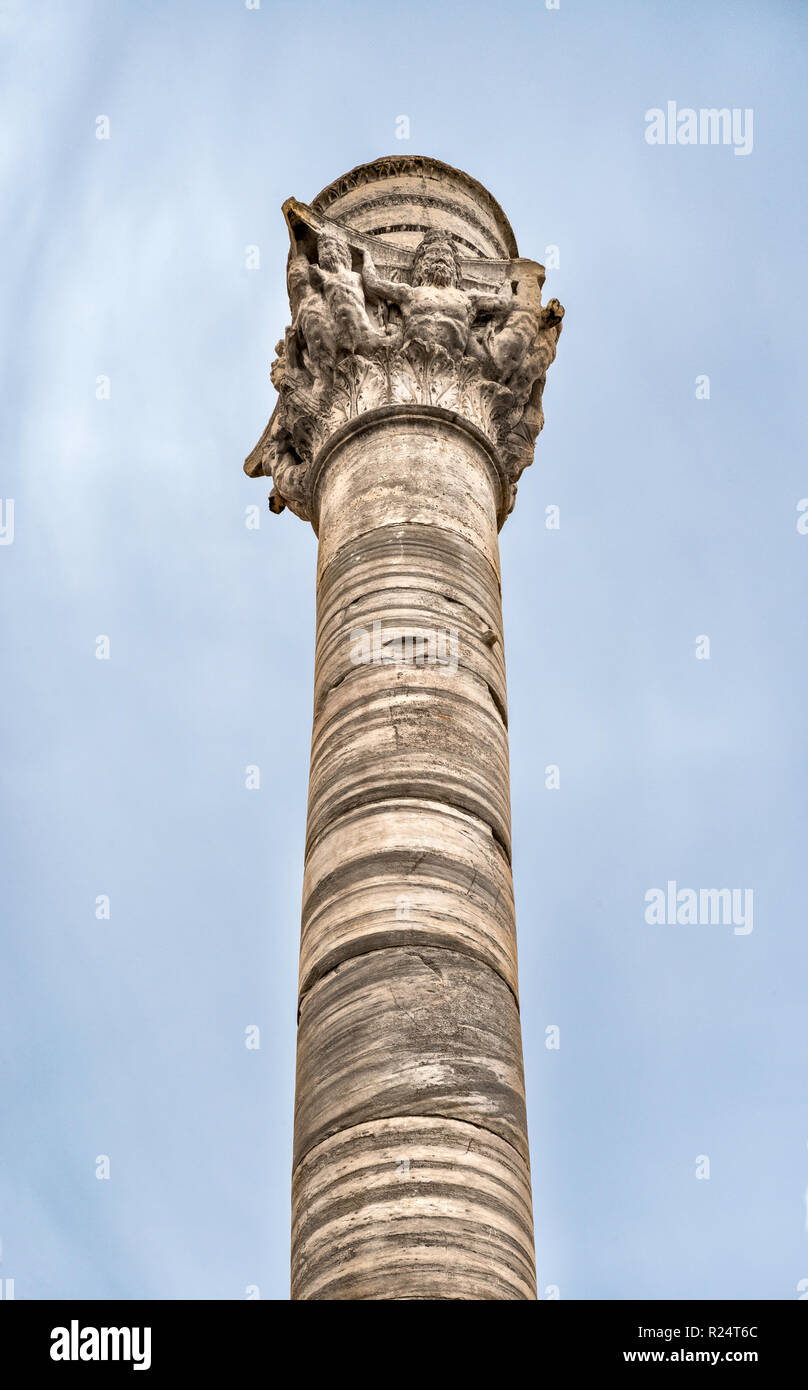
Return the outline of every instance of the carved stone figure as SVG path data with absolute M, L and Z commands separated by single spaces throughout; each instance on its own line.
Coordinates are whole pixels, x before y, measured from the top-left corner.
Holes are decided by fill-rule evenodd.
M 362 275 L 351 269 L 351 254 L 347 241 L 332 233 L 322 233 L 318 240 L 319 265 L 310 265 L 309 274 L 311 283 L 320 290 L 331 317 L 336 345 L 343 351 L 368 354 L 385 341 L 385 335 L 372 325 L 368 316 Z
M 315 288 L 313 274 L 314 268 L 301 253 L 291 260 L 287 274 L 287 285 L 293 316 L 289 338 L 291 345 L 291 363 L 293 367 L 307 369 L 312 379 L 312 387 L 321 390 L 326 389 L 332 377 L 337 354 L 338 334 L 334 316 L 319 286 Z
M 369 354 L 385 343 L 385 334 L 372 325 L 368 315 L 362 275 L 352 270 L 351 254 L 347 241 L 332 232 L 323 232 L 318 239 L 318 264 L 311 264 L 302 253 L 291 260 L 287 278 L 293 317 L 292 327 L 296 344 L 302 355 L 294 365 L 307 365 L 314 379 L 314 386 L 321 394 L 329 388 L 338 351 Z
M 412 285 L 382 280 L 375 271 L 370 251 L 364 250 L 365 287 L 374 294 L 400 306 L 403 319 L 403 347 L 414 341 L 428 348 L 440 347 L 453 354 L 469 353 L 483 361 L 483 355 L 469 330 L 480 313 L 503 314 L 508 312 L 510 295 L 503 292 L 493 296 L 462 289 L 462 273 L 458 256 L 450 236 L 436 229 L 425 235 L 412 259 Z
M 541 400 L 545 373 L 554 356 L 564 310 L 556 300 L 540 305 L 541 266 L 527 274 L 528 262 L 486 262 L 487 287 L 473 283 L 474 264 L 462 261 L 452 235 L 440 227 L 425 231 L 411 254 L 397 257 L 391 275 L 378 272 L 369 241 L 337 225 L 323 222 L 302 205 L 295 204 L 296 230 L 306 234 L 294 242 L 287 274 L 292 319 L 270 373 L 280 396 L 276 412 L 246 465 L 247 471 L 271 473 L 275 484 L 269 503 L 274 512 L 288 506 L 304 519 L 310 516 L 307 493 L 308 469 L 319 448 L 343 421 L 381 405 L 419 401 L 462 410 L 497 446 L 509 478 L 509 509 L 513 503 L 518 476 L 530 461 L 536 436 L 543 423 Z M 377 242 L 377 255 L 390 259 L 392 249 Z
M 492 364 L 496 378 L 511 390 L 517 399 L 526 400 L 535 381 L 543 375 L 553 356 L 564 312 L 557 299 L 551 300 L 547 306 L 537 312 L 535 308 L 518 302 L 516 295 L 510 295 L 503 321 L 493 325 L 483 340 L 485 351 Z

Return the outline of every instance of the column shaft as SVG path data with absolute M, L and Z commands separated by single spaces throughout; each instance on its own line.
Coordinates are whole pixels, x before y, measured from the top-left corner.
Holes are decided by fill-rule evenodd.
M 341 433 L 315 465 L 313 489 L 319 537 L 315 694 L 302 922 L 293 1194 L 292 1298 L 299 1299 L 529 1299 L 536 1296 L 511 873 L 506 698 L 497 534 L 502 488 L 496 457 L 481 434 L 447 412 L 394 407 Z

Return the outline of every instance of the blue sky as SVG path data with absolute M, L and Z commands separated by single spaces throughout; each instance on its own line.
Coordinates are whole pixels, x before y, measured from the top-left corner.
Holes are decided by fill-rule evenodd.
M 3 1004 L 0 1013 L 0 1271 L 21 1298 L 244 1298 L 286 1298 L 297 955 L 313 664 L 315 536 L 294 517 L 265 511 L 267 487 L 240 472 L 273 407 L 268 367 L 286 322 L 284 198 L 307 200 L 353 165 L 389 152 L 426 153 L 468 170 L 503 203 L 524 256 L 560 249 L 546 288 L 568 311 L 545 395 L 546 427 L 501 539 L 509 685 L 515 885 L 540 1291 L 557 1285 L 563 1298 L 793 1298 L 808 1272 L 805 978 L 805 607 L 808 540 L 796 527 L 805 496 L 805 66 L 808 13 L 801 3 L 574 3 L 406 5 L 215 0 L 101 3 L 0 3 L 3 430 L 0 496 L 14 499 L 14 542 L 0 548 L 5 746 L 2 761 Z M 649 146 L 644 113 L 671 100 L 681 107 L 753 108 L 754 150 L 740 158 L 727 146 Z M 682 886 L 754 889 L 754 930 L 646 924 L 644 893 L 671 880 Z M 261 790 L 244 789 L 246 765 L 261 766 Z M 260 504 L 260 530 L 245 528 L 245 507 Z M 560 506 L 561 529 L 544 528 L 547 505 Z M 259 1025 L 261 1050 L 245 1049 L 245 1028 Z M 261 269 L 245 269 L 246 246 L 260 246 Z M 410 116 L 411 140 L 395 140 L 398 115 Z M 110 895 L 110 921 L 94 916 L 99 894 Z M 561 788 L 545 789 L 547 765 L 559 765 Z M 549 1024 L 561 1028 L 560 1050 L 544 1047 Z M 110 140 L 95 139 L 97 116 L 109 117 Z M 110 1180 L 95 1178 L 99 1154 L 109 1155 Z M 710 660 L 695 659 L 699 636 L 710 636 Z M 110 638 L 110 660 L 95 659 L 100 634 Z M 710 1180 L 696 1179 L 698 1156 L 710 1157 Z M 695 398 L 701 374 L 710 376 L 710 400 Z

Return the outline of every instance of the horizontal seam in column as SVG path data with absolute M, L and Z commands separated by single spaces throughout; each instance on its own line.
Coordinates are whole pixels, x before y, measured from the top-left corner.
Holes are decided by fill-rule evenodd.
M 454 598 L 438 588 L 432 589 L 422 589 L 418 587 L 403 584 L 400 574 L 391 575 L 391 584 L 368 591 L 362 591 L 360 597 L 362 602 L 392 592 L 409 596 L 414 593 L 427 594 L 431 597 L 439 597 L 456 607 L 462 607 L 476 622 L 480 615 L 463 600 Z M 334 607 L 343 610 L 347 605 L 335 603 Z M 351 604 L 359 602 L 360 599 L 351 600 Z
M 356 961 L 383 951 L 413 951 L 426 950 L 443 951 L 460 955 L 472 960 L 488 969 L 499 978 L 506 987 L 513 998 L 518 1014 L 521 1015 L 518 997 L 507 979 L 490 961 L 472 951 L 459 946 L 433 944 L 427 941 L 421 941 L 412 943 L 404 942 L 375 946 L 348 955 L 316 977 L 298 997 L 297 1020 L 299 1025 L 301 1007 L 304 1001 L 315 987 L 350 961 Z
M 422 795 L 414 796 L 402 791 L 396 791 L 394 795 L 381 796 L 360 801 L 355 805 L 338 812 L 310 843 L 306 843 L 304 853 L 304 865 L 308 863 L 309 857 L 319 845 L 324 837 L 348 817 L 363 809 L 401 802 L 421 803 L 427 805 L 445 806 L 470 817 L 488 830 L 506 862 L 508 869 L 512 874 L 511 855 L 494 828 L 484 817 L 462 805 L 436 795 L 426 797 Z
M 317 588 L 323 585 L 330 569 L 342 556 L 343 551 L 370 536 L 383 532 L 410 527 L 427 527 L 458 539 L 483 561 L 494 577 L 498 594 L 501 593 L 501 585 L 500 574 L 486 554 L 475 546 L 460 532 L 434 521 L 420 521 L 402 520 L 397 522 L 385 523 L 352 536 L 341 545 L 321 571 L 317 575 Z
M 423 1120 L 428 1119 L 437 1120 L 443 1123 L 464 1125 L 479 1131 L 505 1144 L 521 1163 L 530 1181 L 530 1167 L 529 1162 L 512 1143 L 499 1132 L 472 1121 L 444 1115 L 429 1113 L 411 1113 L 407 1112 L 360 1122 L 333 1131 L 315 1142 L 293 1165 L 292 1173 L 293 1177 L 301 1165 L 322 1145 L 351 1132 L 375 1124 L 387 1123 L 405 1119 Z
M 491 683 L 465 662 L 458 661 L 456 669 L 464 672 L 481 685 L 486 688 L 497 715 L 507 734 L 508 726 L 505 708 Z M 332 691 L 344 687 L 346 681 L 366 673 L 368 668 L 365 663 L 357 663 L 354 667 L 336 680 L 323 691 L 315 707 L 314 714 L 315 722 L 320 716 L 325 702 Z M 432 691 L 424 691 L 423 687 L 402 685 L 396 685 L 395 690 L 397 695 L 412 693 L 432 695 Z M 420 663 L 413 661 L 412 670 L 430 670 L 430 664 L 425 661 Z M 380 661 L 379 665 L 388 669 L 401 669 L 401 663 Z M 464 697 L 466 703 L 476 708 L 468 698 Z M 447 694 L 452 692 L 447 686 Z

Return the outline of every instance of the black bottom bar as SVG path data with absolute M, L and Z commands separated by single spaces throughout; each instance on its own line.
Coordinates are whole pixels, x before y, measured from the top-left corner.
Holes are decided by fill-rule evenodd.
M 372 1367 L 374 1382 L 388 1381 L 373 1334 L 382 1331 L 372 1304 L 353 1314 L 345 1303 L 323 1305 L 270 1302 L 4 1302 L 0 1302 L 0 1344 L 5 1367 L 16 1364 L 16 1384 L 43 1373 L 62 1378 L 141 1374 L 161 1383 L 180 1374 L 185 1378 L 198 1372 L 208 1382 L 230 1385 L 241 1372 L 261 1369 L 273 1379 L 287 1380 L 305 1365 L 307 1382 L 316 1371 L 318 1354 L 331 1377 Z M 439 1325 L 410 1304 L 393 1314 L 398 1327 L 405 1318 L 408 1340 L 397 1345 L 392 1378 L 405 1372 L 410 1346 L 413 1366 L 459 1369 L 468 1356 L 502 1356 L 502 1380 L 517 1376 L 522 1381 L 532 1365 L 537 1383 L 549 1372 L 616 1372 L 628 1383 L 636 1373 L 695 1369 L 734 1371 L 752 1368 L 767 1376 L 802 1364 L 808 1320 L 799 1300 L 788 1302 L 557 1301 L 526 1305 L 490 1304 L 477 1312 L 467 1334 L 442 1303 Z M 434 1359 L 418 1337 L 421 1327 L 427 1330 Z M 500 1317 L 507 1341 L 499 1340 Z

